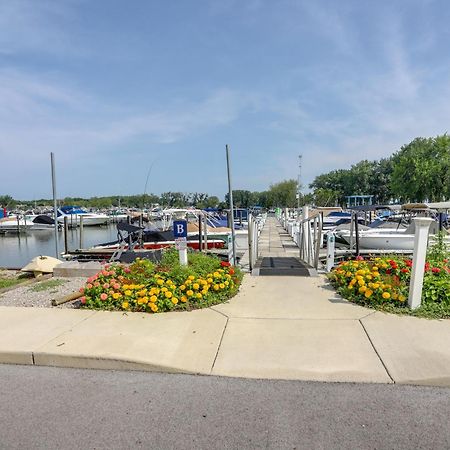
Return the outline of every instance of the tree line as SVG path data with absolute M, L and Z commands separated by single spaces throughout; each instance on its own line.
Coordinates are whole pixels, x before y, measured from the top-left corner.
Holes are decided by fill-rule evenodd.
M 446 134 L 432 138 L 425 138 L 419 137 L 402 147 L 390 157 L 374 161 L 363 160 L 347 169 L 336 170 L 317 176 L 309 186 L 313 190 L 308 201 L 321 206 L 340 205 L 345 204 L 345 197 L 353 195 L 374 195 L 374 202 L 378 204 L 392 203 L 419 202 L 429 201 L 434 202 L 442 201 L 450 198 L 450 137 Z
M 258 206 L 269 209 L 276 207 L 294 207 L 298 205 L 309 204 L 320 206 L 328 206 L 345 205 L 345 197 L 353 195 L 374 195 L 374 203 L 380 204 L 433 201 L 442 201 L 450 198 L 450 137 L 445 134 L 431 138 L 416 138 L 389 157 L 373 161 L 363 160 L 347 169 L 338 169 L 317 176 L 309 186 L 312 192 L 296 197 L 301 189 L 293 178 L 272 184 L 266 191 L 233 190 L 234 206 L 244 208 Z M 198 208 L 228 208 L 229 202 L 227 193 L 223 202 L 218 197 L 203 193 L 164 192 L 160 196 L 153 194 L 83 198 L 79 197 L 67 197 L 58 202 L 65 205 L 80 205 L 91 208 L 108 208 L 112 207 L 145 208 L 158 204 L 164 207 L 179 207 L 192 206 Z M 0 206 L 12 209 L 18 205 L 31 209 L 35 205 L 44 206 L 52 206 L 52 200 L 44 199 L 29 201 L 18 201 L 7 195 L 0 195 Z

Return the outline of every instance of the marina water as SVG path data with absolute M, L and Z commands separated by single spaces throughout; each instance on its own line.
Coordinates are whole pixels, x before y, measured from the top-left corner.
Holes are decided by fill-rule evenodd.
M 48 230 L 35 230 L 19 235 L 11 233 L 0 234 L 0 268 L 20 268 L 27 264 L 31 259 L 39 255 L 43 255 L 55 257 L 55 236 L 53 228 Z M 117 229 L 115 223 L 110 225 L 90 227 L 84 227 L 83 234 L 83 248 L 87 248 L 97 244 L 112 241 L 117 239 Z M 68 230 L 68 248 L 72 251 L 79 248 L 79 228 L 74 228 Z M 64 231 L 58 231 L 58 235 L 59 253 L 64 252 Z

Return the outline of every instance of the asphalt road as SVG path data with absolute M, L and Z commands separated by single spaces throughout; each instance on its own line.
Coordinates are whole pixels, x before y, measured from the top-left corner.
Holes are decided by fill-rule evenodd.
M 121 448 L 188 449 L 240 449 L 253 448 L 286 449 L 409 449 L 418 448 L 429 449 L 450 448 L 450 389 L 387 385 L 347 384 L 257 380 L 134 372 L 122 372 L 0 365 L 0 449 L 110 449 Z

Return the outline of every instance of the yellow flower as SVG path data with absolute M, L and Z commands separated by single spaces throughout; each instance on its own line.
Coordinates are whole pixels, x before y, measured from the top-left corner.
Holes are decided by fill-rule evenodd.
M 372 278 L 372 276 L 370 275 L 366 275 L 366 279 L 369 280 L 373 279 Z
M 380 284 L 378 283 L 374 283 L 373 285 L 373 289 L 378 289 L 380 286 Z
M 150 302 L 154 303 L 155 302 L 157 301 L 157 297 L 154 295 L 153 294 L 150 298 Z
M 384 292 L 383 291 L 382 296 L 384 299 L 389 299 L 391 296 L 389 292 Z
M 193 295 L 195 293 L 191 290 L 188 290 L 186 293 L 189 297 Z
M 158 285 L 161 285 L 165 282 L 163 280 L 158 278 L 157 281 L 156 281 Z
M 120 298 L 121 296 L 121 294 L 116 292 L 117 293 L 115 293 L 111 296 L 116 300 Z
M 132 295 L 132 291 L 131 290 L 127 290 L 123 293 L 127 296 L 131 296 Z
M 201 299 L 202 298 L 202 294 L 201 293 L 197 293 L 196 296 L 196 298 Z
M 183 303 L 187 302 L 187 297 L 186 296 L 182 296 L 180 299 L 182 303 L 183 301 Z
M 178 302 L 178 298 L 174 297 L 172 299 L 172 303 L 176 305 Z
M 218 272 L 214 272 L 214 274 L 213 274 L 215 278 L 219 278 L 220 277 L 220 273 Z
M 141 305 L 144 303 L 143 298 L 139 298 L 137 302 L 140 306 Z
M 202 295 L 206 295 L 208 291 L 204 289 L 201 291 Z
M 160 293 L 160 289 L 158 288 L 156 288 L 154 292 L 155 295 L 158 295 Z
M 166 292 L 169 290 L 165 287 L 163 287 L 162 289 L 161 287 L 161 292 L 165 293 Z
M 211 284 L 212 282 L 213 284 L 213 279 L 210 277 L 208 277 L 207 282 Z
M 169 291 L 166 291 L 168 292 L 165 292 L 165 297 L 169 299 L 174 295 Z
M 365 286 L 361 286 L 359 289 L 359 293 L 364 293 L 367 289 L 367 287 Z
M 225 284 L 224 283 L 220 283 L 219 285 L 220 289 L 224 289 L 225 288 Z
M 147 304 L 149 299 L 147 298 L 149 297 L 146 296 L 142 297 L 142 302 L 145 304 Z
M 181 285 L 180 288 L 181 291 L 183 291 L 187 288 L 186 287 L 185 285 Z
M 127 309 L 129 307 L 129 303 L 126 301 L 125 300 L 122 304 L 122 308 L 125 309 Z
M 224 282 L 225 286 L 229 286 L 229 281 L 226 281 Z
M 172 280 L 168 279 L 166 282 L 166 284 L 170 285 L 173 284 Z
M 350 283 L 348 286 L 348 290 L 349 288 L 350 290 L 354 288 L 354 285 Z
M 151 303 L 150 306 L 150 307 L 153 312 L 157 312 L 158 310 L 158 308 L 156 304 L 155 303 Z
M 218 284 L 214 284 L 213 288 L 215 291 L 219 290 L 219 285 Z
M 399 295 L 398 300 L 402 302 L 406 300 L 406 297 L 402 295 Z
M 373 294 L 373 291 L 369 289 L 367 289 L 364 293 L 365 297 L 368 298 Z
M 365 281 L 361 279 L 360 280 L 359 278 L 358 283 L 360 286 L 364 286 L 365 285 Z
M 356 279 L 352 279 L 350 282 L 350 286 L 351 284 L 353 286 L 356 282 L 357 280 Z
M 129 289 L 129 285 L 125 284 L 121 287 L 124 287 L 122 288 L 126 290 Z
M 193 285 L 193 289 L 196 290 L 200 289 L 199 288 L 199 284 L 198 283 L 194 283 Z
M 191 276 L 188 277 L 188 280 L 192 280 L 191 281 L 195 279 L 195 277 L 191 275 Z

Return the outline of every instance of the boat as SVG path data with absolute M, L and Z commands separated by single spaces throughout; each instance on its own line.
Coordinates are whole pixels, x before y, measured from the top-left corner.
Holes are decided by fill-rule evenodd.
M 82 218 L 83 226 L 89 226 L 104 225 L 108 223 L 109 217 L 105 214 L 88 212 L 81 208 L 76 206 L 64 206 L 58 209 L 58 222 L 62 224 L 64 223 L 64 218 L 68 216 L 69 226 L 74 227 L 79 226 Z
M 52 218 L 46 215 L 37 215 L 33 217 L 10 216 L 6 218 L 0 220 L 0 232 L 13 232 L 35 230 L 49 230 L 54 229 L 54 222 Z
M 172 230 L 165 230 L 165 231 L 149 229 L 144 229 L 142 232 L 142 245 L 137 244 L 133 247 L 137 249 L 141 248 L 147 250 L 152 250 L 166 248 L 175 245 L 174 235 Z M 109 250 L 113 251 L 119 248 L 120 244 L 120 240 L 110 242 L 97 245 L 91 248 L 91 250 Z M 187 241 L 187 246 L 192 249 L 199 250 L 200 246 L 198 233 L 196 234 L 188 234 Z M 222 239 L 208 239 L 206 245 L 208 249 L 221 249 L 225 247 L 225 241 Z

